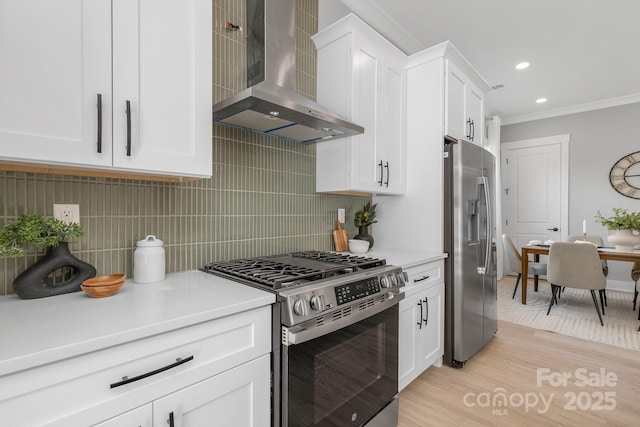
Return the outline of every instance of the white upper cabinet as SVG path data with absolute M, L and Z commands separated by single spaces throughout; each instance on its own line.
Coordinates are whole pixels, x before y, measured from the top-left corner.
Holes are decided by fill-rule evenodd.
M 470 117 L 475 125 L 475 143 L 482 144 L 484 105 L 484 95 L 490 88 L 488 84 L 450 42 L 445 42 L 409 56 L 406 63 L 406 103 L 405 138 L 406 144 L 405 177 L 406 185 L 404 197 L 373 197 L 373 202 L 378 204 L 378 223 L 374 225 L 373 233 L 379 246 L 396 247 L 400 241 L 403 248 L 440 253 L 443 249 L 443 208 L 444 204 L 443 181 L 443 156 L 445 135 L 467 140 L 470 131 L 472 137 L 474 129 L 466 125 Z M 419 214 L 420 227 L 397 227 L 408 220 L 408 213 Z
M 446 113 L 445 122 L 446 134 L 455 138 L 467 140 L 482 145 L 482 137 L 484 130 L 484 92 L 478 89 L 472 82 L 451 60 L 446 60 Z
M 0 3 L 0 95 L 0 158 L 22 161 L 38 161 L 64 164 L 81 163 L 88 165 L 111 166 L 111 0 L 49 2 L 33 0 L 8 0 Z M 102 154 L 98 153 L 99 113 L 97 103 L 98 95 L 102 95 Z
M 396 194 L 403 194 L 405 189 L 404 170 L 405 145 L 404 140 L 404 117 L 405 55 L 398 49 L 354 15 L 349 15 L 315 35 L 313 39 L 318 49 L 318 74 L 317 99 L 319 103 L 343 117 L 363 126 L 365 131 L 360 135 L 317 144 L 316 190 L 320 192 L 338 192 Z
M 0 25 L 0 135 L 0 160 L 24 163 L 43 164 L 159 175 L 204 177 L 212 175 L 211 155 L 212 3 L 205 0 L 100 0 L 52 3 L 32 0 L 8 0 L 0 4 L 0 16 L 12 18 Z
M 113 74 L 113 117 L 113 163 L 115 168 L 210 177 L 212 169 L 211 153 L 212 131 L 212 2 L 208 0 L 113 0 Z M 130 106 L 130 138 L 128 137 L 127 102 Z

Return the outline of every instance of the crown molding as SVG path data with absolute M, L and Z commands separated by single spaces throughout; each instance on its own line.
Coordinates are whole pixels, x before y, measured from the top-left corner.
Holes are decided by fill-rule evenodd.
M 365 22 L 386 38 L 406 54 L 412 54 L 425 48 L 412 36 L 405 30 L 406 29 L 384 11 L 376 1 L 348 0 L 341 0 L 342 3 Z
M 502 126 L 519 123 L 543 119 L 561 116 L 583 112 L 607 108 L 640 102 L 640 93 L 628 95 L 581 104 L 568 107 L 549 110 L 536 113 L 526 114 L 502 118 Z

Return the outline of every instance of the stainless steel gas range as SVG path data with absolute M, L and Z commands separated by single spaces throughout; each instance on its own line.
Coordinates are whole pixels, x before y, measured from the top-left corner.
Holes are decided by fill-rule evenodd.
M 350 426 L 387 427 L 397 425 L 398 303 L 404 296 L 401 290 L 408 278 L 400 267 L 386 265 L 385 260 L 368 257 L 313 251 L 208 263 L 201 270 L 278 294 L 277 302 L 274 306 L 273 347 L 273 426 Z

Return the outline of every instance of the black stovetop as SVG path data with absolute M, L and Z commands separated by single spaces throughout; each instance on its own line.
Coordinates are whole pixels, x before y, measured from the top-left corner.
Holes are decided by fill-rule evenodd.
M 261 288 L 275 291 L 279 289 L 308 284 L 314 281 L 344 274 L 349 274 L 360 270 L 382 266 L 386 264 L 385 260 L 360 256 L 318 251 L 304 251 L 277 255 L 233 260 L 207 263 L 201 270 L 212 274 L 218 275 Z

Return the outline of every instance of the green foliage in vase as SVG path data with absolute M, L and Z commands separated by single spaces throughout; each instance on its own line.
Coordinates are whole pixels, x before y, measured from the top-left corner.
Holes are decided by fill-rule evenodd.
M 373 206 L 370 201 L 364 205 L 363 209 L 356 212 L 354 220 L 354 225 L 359 228 L 359 227 L 368 226 L 379 221 L 375 220 L 376 214 L 376 210 L 377 204 L 373 204 Z
M 598 211 L 596 218 L 597 222 L 610 230 L 622 230 L 626 229 L 635 230 L 640 230 L 640 212 L 628 212 L 627 209 L 619 208 L 613 208 L 614 215 L 610 217 L 605 217 Z
M 51 217 L 45 217 L 35 214 L 33 215 L 22 215 L 16 219 L 8 221 L 0 232 L 0 256 L 9 256 L 13 257 L 25 255 L 26 251 L 22 246 L 26 244 L 31 244 L 37 247 L 53 247 L 64 241 L 69 237 L 81 237 L 84 233 L 81 227 L 78 223 L 66 223 L 58 219 Z

